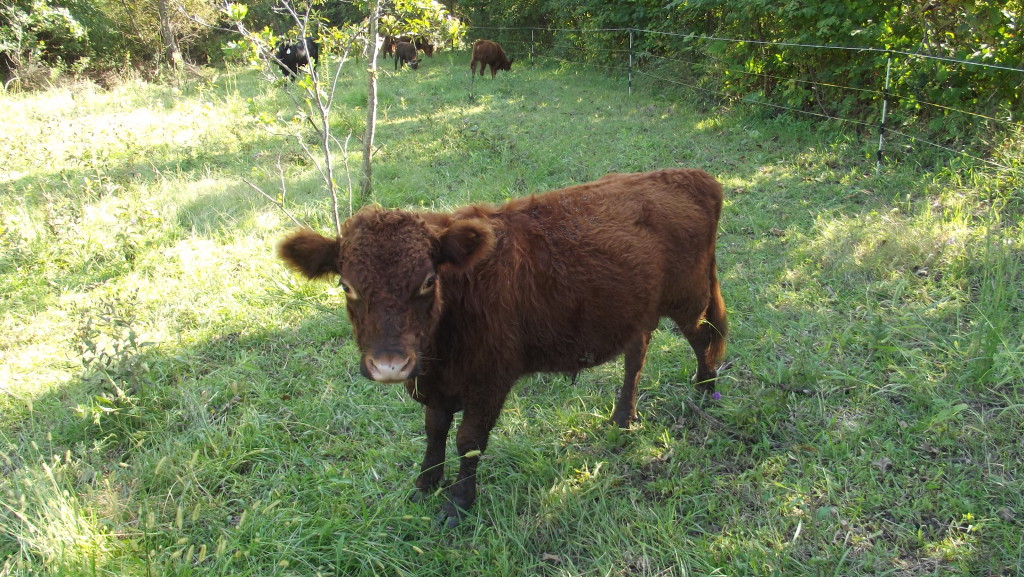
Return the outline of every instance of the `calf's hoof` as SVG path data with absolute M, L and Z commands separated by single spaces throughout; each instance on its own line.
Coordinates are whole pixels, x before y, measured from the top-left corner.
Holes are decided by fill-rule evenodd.
M 427 488 L 416 486 L 409 498 L 412 503 L 421 503 L 425 501 L 436 494 L 437 494 L 439 487 L 445 486 L 448 483 L 442 479 Z
M 612 424 L 616 425 L 621 429 L 629 429 L 632 423 L 636 421 L 637 419 L 636 415 L 631 416 L 624 414 L 620 414 L 616 412 L 612 416 L 609 422 Z
M 442 511 L 436 518 L 439 523 L 442 524 L 445 529 L 453 529 L 461 522 L 464 516 L 464 511 L 453 504 L 448 502 L 442 506 Z
M 716 383 L 718 377 L 717 373 L 713 373 L 706 375 L 695 375 L 694 382 L 697 392 L 710 397 L 715 391 Z

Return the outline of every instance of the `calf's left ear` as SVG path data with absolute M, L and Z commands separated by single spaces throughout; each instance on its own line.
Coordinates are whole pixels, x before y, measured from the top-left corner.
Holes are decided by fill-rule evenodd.
M 492 227 L 485 219 L 477 218 L 469 218 L 455 221 L 439 235 L 440 247 L 438 265 L 451 267 L 457 270 L 464 270 L 470 268 L 493 251 L 495 243 L 495 235 Z
M 289 267 L 299 272 L 310 279 L 316 279 L 332 273 L 340 273 L 339 264 L 340 244 L 337 239 L 328 238 L 308 229 L 302 229 L 294 232 L 280 242 L 277 248 L 277 254 Z

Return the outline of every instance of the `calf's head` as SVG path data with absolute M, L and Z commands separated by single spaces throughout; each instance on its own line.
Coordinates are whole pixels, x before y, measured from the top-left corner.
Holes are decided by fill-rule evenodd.
M 421 368 L 422 354 L 433 337 L 443 309 L 444 279 L 472 267 L 491 252 L 495 241 L 492 226 L 483 218 L 452 220 L 448 215 L 429 213 L 423 214 L 369 207 L 361 210 L 343 224 L 341 238 L 328 238 L 307 229 L 294 232 L 278 245 L 278 255 L 292 268 L 311 279 L 337 274 L 346 297 L 347 310 L 361 354 L 360 369 L 365 377 L 382 382 L 400 382 L 417 376 Z

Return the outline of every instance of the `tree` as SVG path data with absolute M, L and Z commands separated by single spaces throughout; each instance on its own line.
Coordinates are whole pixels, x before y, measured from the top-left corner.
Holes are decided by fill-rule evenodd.
M 372 190 L 372 155 L 375 132 L 377 105 L 377 67 L 376 63 L 380 44 L 378 37 L 378 22 L 380 6 L 377 0 L 370 0 L 370 13 L 368 19 L 368 29 L 367 40 L 370 46 L 369 53 L 368 84 L 367 119 L 363 145 L 363 167 L 361 179 L 361 191 L 364 198 L 368 196 Z
M 379 0 L 370 0 L 365 6 L 367 17 L 360 22 L 350 24 L 341 29 L 330 26 L 320 17 L 318 0 L 295 5 L 289 0 L 281 0 L 279 8 L 290 16 L 296 36 L 300 38 L 312 36 L 311 23 L 315 22 L 319 29 L 318 38 L 344 52 L 343 63 L 353 45 L 352 40 L 358 38 L 364 43 L 362 50 L 368 55 L 367 84 L 368 90 L 365 131 L 362 138 L 363 156 L 360 183 L 361 198 L 366 199 L 372 191 L 372 157 L 374 149 L 377 109 L 377 60 L 381 39 L 378 33 L 378 23 L 387 22 L 393 27 L 387 31 L 396 32 L 401 21 L 401 32 L 430 38 L 435 41 L 462 36 L 461 22 L 449 14 L 444 6 L 433 0 L 396 0 L 387 16 L 382 15 L 382 5 Z M 315 68 L 311 68 L 308 82 L 297 82 L 304 92 L 311 120 L 318 133 L 325 157 L 322 164 L 313 159 L 324 176 L 327 190 L 331 196 L 335 214 L 335 225 L 340 235 L 338 195 L 334 185 L 331 155 L 332 144 L 339 142 L 330 133 L 329 113 L 333 99 L 333 85 L 329 88 Z M 276 34 L 265 28 L 260 32 L 253 32 L 244 24 L 249 8 L 240 4 L 231 4 L 224 0 L 223 11 L 246 40 L 250 61 L 254 63 L 276 60 L 273 48 L 277 41 Z M 352 191 L 350 187 L 349 194 L 349 212 L 352 212 Z M 275 196 L 263 194 L 283 208 Z
M 296 107 L 304 112 L 318 137 L 322 156 L 315 154 L 307 147 L 301 134 L 295 134 L 296 141 L 303 149 L 309 159 L 321 174 L 326 189 L 331 199 L 336 234 L 340 235 L 340 201 L 334 173 L 334 150 L 340 148 L 346 159 L 348 138 L 341 142 L 332 134 L 330 116 L 340 71 L 353 45 L 349 40 L 359 35 L 321 28 L 319 36 L 321 41 L 327 41 L 340 55 L 335 73 L 323 76 L 312 62 L 308 67 L 309 76 L 304 76 L 294 84 L 301 90 L 301 98 L 296 98 Z M 223 13 L 230 20 L 243 38 L 252 62 L 274 66 L 284 64 L 278 59 L 275 47 L 280 40 L 275 34 L 266 28 L 258 32 L 250 30 L 245 23 L 248 8 L 244 5 L 224 2 Z M 281 0 L 280 8 L 292 18 L 296 38 L 310 38 L 314 36 L 311 25 L 316 19 L 312 3 L 297 5 L 287 0 Z M 278 195 L 270 195 L 253 184 L 245 181 L 287 213 L 283 202 L 284 190 Z M 352 211 L 352 192 L 349 186 L 348 201 L 350 214 Z M 322 56 L 333 51 L 323 51 Z
M 177 67 L 181 60 L 181 53 L 179 48 L 172 17 L 172 10 L 169 4 L 170 0 L 156 0 L 158 9 L 160 31 L 160 35 L 164 44 L 166 61 L 173 67 Z

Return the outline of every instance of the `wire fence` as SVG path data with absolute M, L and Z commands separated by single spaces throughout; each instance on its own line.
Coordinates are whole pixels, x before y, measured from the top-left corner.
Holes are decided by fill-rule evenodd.
M 579 29 L 476 27 L 469 29 L 468 40 L 486 38 L 500 42 L 512 58 L 533 63 L 544 61 L 575 67 L 585 66 L 624 79 L 629 93 L 640 81 L 658 90 L 677 88 L 717 102 L 740 102 L 765 109 L 774 114 L 788 114 L 847 124 L 865 139 L 865 151 L 874 155 L 877 167 L 928 151 L 941 155 L 965 157 L 1017 177 L 1024 173 L 1024 127 L 1019 118 L 1024 111 L 1024 68 L 907 51 L 879 48 L 818 45 L 717 37 L 626 28 L 586 30 Z M 827 66 L 834 53 L 839 66 Z

